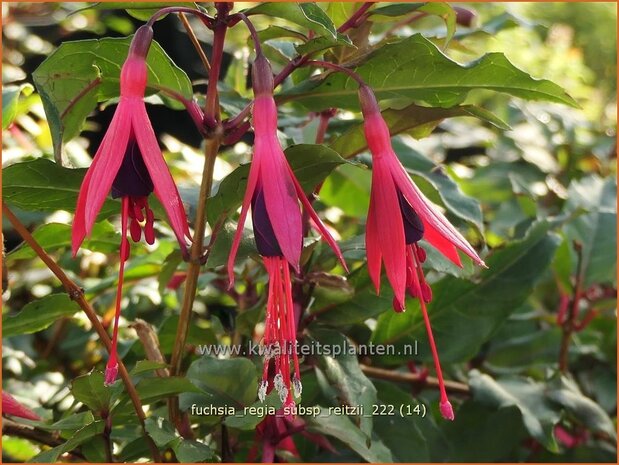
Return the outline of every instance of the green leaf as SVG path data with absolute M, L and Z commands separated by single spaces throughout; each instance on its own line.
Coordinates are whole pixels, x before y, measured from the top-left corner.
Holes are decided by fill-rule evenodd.
M 229 427 L 244 430 L 254 430 L 260 422 L 268 415 L 270 409 L 278 409 L 282 408 L 282 403 L 276 390 L 272 390 L 266 397 L 264 402 L 258 400 L 251 405 L 247 411 L 244 409 L 237 409 L 235 415 L 227 416 L 224 421 L 224 424 Z
M 111 395 L 112 391 L 104 385 L 105 378 L 102 372 L 93 370 L 88 374 L 75 378 L 72 383 L 71 391 L 75 399 L 83 403 L 92 410 L 100 414 L 109 411 Z
M 73 212 L 75 208 L 80 187 L 86 171 L 85 169 L 67 169 L 47 159 L 41 158 L 11 165 L 3 169 L 3 183 L 2 190 L 3 200 L 14 206 L 27 211 L 33 211 L 54 212 L 58 210 Z M 108 199 L 103 205 L 99 217 L 105 217 L 115 212 L 120 212 L 120 204 Z
M 285 154 L 289 163 L 305 192 L 309 193 L 328 176 L 331 171 L 340 164 L 347 163 L 335 151 L 322 145 L 303 144 L 286 147 Z M 229 214 L 238 208 L 242 201 L 247 184 L 247 180 L 249 173 L 249 163 L 236 169 L 222 180 L 215 195 L 209 201 L 208 214 L 209 222 L 214 225 L 222 213 Z
M 172 442 L 178 440 L 180 437 L 170 422 L 164 418 L 151 416 L 145 420 L 145 430 L 159 448 L 165 448 Z
M 17 116 L 19 100 L 22 94 L 29 96 L 35 88 L 30 84 L 26 83 L 18 86 L 13 85 L 3 86 L 2 91 L 2 128 L 7 129 Z
M 61 249 L 69 249 L 71 246 L 71 225 L 59 223 L 48 223 L 40 226 L 34 231 L 32 235 L 39 245 L 48 253 Z M 110 253 L 119 250 L 120 244 L 120 235 L 111 223 L 106 221 L 95 223 L 90 238 L 86 238 L 82 245 L 82 248 L 103 253 Z M 13 260 L 35 258 L 36 254 L 28 244 L 24 243 L 9 253 L 8 257 Z
M 263 14 L 271 17 L 275 17 L 284 19 L 301 26 L 314 32 L 318 35 L 329 35 L 335 38 L 337 37 L 336 28 L 329 17 L 316 3 L 308 2 L 292 2 L 288 3 L 282 2 L 265 2 L 243 11 L 247 15 Z
M 208 397 L 208 403 L 215 406 L 232 406 L 237 408 L 250 405 L 255 401 L 257 394 L 257 379 L 256 368 L 250 360 L 242 358 L 228 359 L 217 359 L 206 357 L 202 357 L 192 363 L 187 373 L 187 377 L 198 387 L 200 391 Z
M 61 318 L 71 316 L 80 310 L 80 307 L 65 294 L 52 294 L 26 304 L 18 314 L 14 315 L 10 315 L 4 314 L 2 320 L 2 335 L 4 338 L 22 334 L 29 334 L 44 330 Z
M 340 440 L 366 461 L 372 463 L 389 463 L 393 462 L 392 454 L 382 441 L 378 440 L 369 441 L 366 435 L 358 428 L 353 424 L 349 417 L 341 415 L 320 415 L 306 420 L 307 430 L 310 432 L 332 436 Z
M 62 143 L 72 139 L 79 133 L 86 118 L 95 108 L 97 103 L 118 97 L 121 67 L 127 56 L 131 37 L 65 42 L 48 57 L 33 73 L 33 79 L 38 92 L 40 94 L 51 131 L 56 159 L 60 157 Z M 174 64 L 159 44 L 153 41 L 147 58 L 148 70 L 148 83 L 147 94 L 158 93 L 154 85 L 172 89 L 188 99 L 192 99 L 192 86 L 186 74 Z M 166 100 L 173 108 L 182 109 L 181 103 Z
M 463 361 L 475 355 L 483 344 L 504 321 L 506 317 L 518 308 L 530 294 L 533 287 L 549 266 L 560 239 L 549 231 L 550 226 L 547 222 L 539 222 L 532 226 L 525 238 L 493 253 L 486 261 L 489 269 L 483 271 L 475 282 L 449 277 L 443 279 L 432 286 L 434 297 L 428 308 L 434 335 L 443 361 Z M 417 339 L 420 347 L 427 347 L 427 339 L 423 320 L 417 299 L 408 299 L 405 313 L 386 312 L 380 316 L 371 341 L 377 344 L 389 344 L 397 341 L 413 345 Z M 421 356 L 428 361 L 431 357 L 427 349 Z M 402 361 L 402 357 L 393 360 Z
M 441 53 L 435 45 L 418 33 L 396 43 L 388 44 L 369 54 L 360 65 L 353 69 L 374 89 L 379 100 L 394 99 L 403 102 L 422 102 L 428 105 L 446 108 L 461 104 L 472 89 L 487 89 L 530 100 L 543 100 L 578 107 L 577 103 L 561 88 L 548 80 L 538 80 L 513 66 L 502 53 L 490 53 L 466 65 L 460 65 Z M 327 73 L 278 94 L 279 101 L 298 101 L 314 112 L 332 107 L 358 109 L 358 84 L 344 73 Z
M 614 179 L 603 180 L 595 175 L 574 181 L 569 185 L 568 200 L 565 207 L 566 212 L 573 212 L 579 209 L 584 209 L 589 212 L 578 216 L 567 224 L 565 228 L 566 236 L 570 242 L 577 241 L 582 245 L 582 270 L 585 287 L 598 283 L 616 283 L 617 220 L 616 207 L 617 186 Z
M 418 3 L 410 2 L 412 3 L 394 3 L 371 10 L 369 14 L 372 19 L 376 20 L 375 16 L 384 16 L 389 17 L 389 21 L 393 21 L 393 18 L 406 15 L 415 12 L 420 12 L 441 17 L 445 22 L 447 28 L 447 32 L 445 42 L 445 47 L 454 35 L 456 30 L 456 12 L 449 4 L 440 2 Z
M 591 399 L 585 396 L 574 382 L 564 377 L 559 377 L 555 383 L 556 387 L 547 393 L 549 399 L 565 408 L 570 414 L 591 431 L 603 433 L 615 441 L 617 436 L 615 425 L 606 412 L 596 403 Z
M 298 54 L 302 55 L 316 53 L 333 47 L 340 46 L 354 47 L 349 38 L 345 35 L 337 33 L 336 37 L 328 36 L 319 36 L 311 39 L 306 42 L 295 47 Z
M 202 463 L 213 457 L 213 451 L 210 447 L 203 443 L 195 440 L 187 440 L 185 439 L 178 443 L 174 449 L 175 455 L 180 463 Z
M 165 362 L 159 362 L 151 360 L 141 360 L 136 363 L 135 367 L 131 370 L 130 374 L 133 376 L 140 375 L 150 372 L 165 368 L 168 366 Z
M 107 10 L 118 9 L 126 9 L 127 13 L 139 20 L 146 21 L 156 12 L 160 9 L 171 6 L 169 2 L 95 2 L 85 9 Z M 184 7 L 197 9 L 195 2 L 175 2 L 174 6 Z
M 530 435 L 542 443 L 548 450 L 558 452 L 558 447 L 553 435 L 553 427 L 560 420 L 560 415 L 552 409 L 544 395 L 545 389 L 543 384 L 534 382 L 527 378 L 504 378 L 498 381 L 485 374 L 481 374 L 478 370 L 472 370 L 469 375 L 469 383 L 475 399 L 483 404 L 497 409 L 501 409 L 516 406 L 521 413 L 523 423 Z
M 102 434 L 105 427 L 105 423 L 103 420 L 99 420 L 92 423 L 79 430 L 64 444 L 42 452 L 32 459 L 32 463 L 52 463 L 57 462 L 59 457 L 63 454 L 71 451 L 83 444 Z
M 188 392 L 201 392 L 188 378 L 170 376 L 162 378 L 158 377 L 148 378 L 143 378 L 136 386 L 139 396 L 144 404 L 149 404 L 166 397 Z
M 343 401 L 346 405 L 357 406 L 362 405 L 365 412 L 371 412 L 377 398 L 376 389 L 371 382 L 361 370 L 356 356 L 346 353 L 346 348 L 351 346 L 351 341 L 339 332 L 315 327 L 311 328 L 310 335 L 322 346 L 329 346 L 333 351 L 337 347 L 341 350 L 341 354 L 336 356 L 325 355 L 320 357 L 320 367 L 334 391 L 327 395 L 335 405 L 340 405 Z M 357 417 L 351 418 L 355 424 L 369 439 L 372 433 L 372 415 L 362 415 Z
M 501 129 L 511 129 L 508 125 L 492 113 L 473 105 L 458 106 L 451 108 L 435 108 L 419 106 L 414 104 L 401 109 L 387 109 L 381 113 L 387 125 L 392 137 L 403 132 L 412 132 L 414 136 L 425 136 L 437 126 L 443 119 L 455 117 L 474 117 L 491 124 Z M 366 150 L 368 146 L 363 129 L 363 122 L 355 125 L 331 142 L 330 147 L 337 152 L 344 158 L 349 158 Z
M 452 452 L 449 457 L 449 462 L 483 462 L 494 463 L 506 461 L 506 457 L 513 457 L 522 441 L 526 439 L 527 433 L 522 424 L 522 416 L 520 410 L 515 406 L 507 406 L 497 409 L 486 405 L 478 401 L 468 400 L 457 410 L 455 422 L 445 422 L 442 426 L 449 442 L 449 448 Z
M 369 206 L 371 185 L 371 171 L 361 166 L 350 164 L 346 164 L 339 167 L 335 170 L 327 177 L 320 190 L 320 200 L 327 205 L 336 207 L 340 209 L 348 215 L 359 218 L 364 218 L 367 214 Z
M 420 429 L 420 422 L 428 423 L 432 421 L 428 418 L 422 419 L 416 415 L 399 414 L 401 406 L 403 412 L 407 412 L 407 406 L 412 410 L 420 403 L 409 394 L 390 383 L 380 381 L 374 383 L 378 391 L 378 406 L 387 406 L 385 412 L 390 413 L 390 405 L 399 413 L 392 415 L 375 415 L 373 419 L 375 433 L 389 449 L 395 463 L 430 462 L 429 447 L 429 438 L 426 438 Z M 382 413 L 380 407 L 376 413 Z

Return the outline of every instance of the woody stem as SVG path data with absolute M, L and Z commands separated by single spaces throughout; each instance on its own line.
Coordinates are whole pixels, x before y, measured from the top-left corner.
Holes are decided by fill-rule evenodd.
M 576 318 L 578 314 L 579 304 L 582 294 L 583 268 L 582 245 L 575 241 L 573 245 L 577 255 L 577 272 L 575 277 L 574 294 L 570 309 L 566 309 L 567 314 L 565 319 L 562 324 L 562 337 L 560 345 L 559 358 L 559 370 L 564 373 L 568 371 L 569 363 L 569 348 L 573 332 L 575 331 Z
M 22 238 L 33 250 L 46 265 L 51 272 L 58 278 L 64 287 L 71 299 L 75 301 L 85 313 L 109 354 L 112 352 L 112 343 L 106 331 L 98 318 L 97 314 L 85 298 L 83 290 L 72 280 L 63 271 L 54 260 L 45 251 L 38 243 L 27 229 L 4 203 L 2 207 L 4 215 L 9 221 L 17 232 Z M 150 437 L 146 432 L 145 427 L 145 416 L 139 396 L 132 382 L 128 372 L 122 360 L 118 360 L 119 375 L 123 381 L 126 390 L 131 400 L 141 425 L 143 434 L 151 450 L 152 457 L 155 462 L 160 462 L 161 460 L 158 449 Z
M 338 32 L 342 33 L 349 29 L 356 27 L 360 24 L 363 16 L 369 9 L 373 4 L 373 2 L 365 2 L 356 12 L 352 14 L 350 18 L 338 28 Z
M 220 113 L 218 101 L 217 84 L 222 61 L 224 41 L 227 28 L 225 21 L 220 21 L 215 27 L 213 46 L 213 54 L 211 58 L 211 68 L 209 74 L 209 87 L 207 93 L 205 109 L 205 119 L 215 124 L 205 145 L 205 158 L 194 227 L 194 237 L 190 252 L 190 261 L 188 267 L 181 310 L 172 354 L 170 372 L 172 376 L 180 375 L 181 371 L 181 364 L 184 353 L 194 300 L 196 295 L 197 284 L 201 266 L 201 258 L 203 253 L 204 237 L 206 226 L 206 210 L 208 198 L 212 189 L 214 166 L 223 135 L 223 129 L 220 123 Z M 177 426 L 180 422 L 179 397 L 172 397 L 168 403 L 170 421 Z
M 209 72 L 211 67 L 210 63 L 195 34 L 185 14 L 185 13 L 180 12 L 179 17 L 191 41 L 203 64 L 207 72 Z

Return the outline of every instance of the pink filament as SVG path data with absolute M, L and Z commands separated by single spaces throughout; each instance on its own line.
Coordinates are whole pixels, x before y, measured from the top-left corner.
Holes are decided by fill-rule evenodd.
M 425 281 L 417 249 L 418 247 L 415 243 L 410 246 L 413 250 L 411 256 L 413 257 L 415 270 L 412 274 L 413 281 L 413 285 L 416 290 L 416 295 L 420 303 L 425 325 L 439 384 L 440 398 L 440 410 L 441 414 L 445 419 L 454 420 L 454 414 L 453 409 L 448 399 L 441 367 L 438 352 L 434 338 L 428 313 L 426 307 L 426 296 L 423 291 L 425 286 L 429 287 Z
M 126 195 L 122 200 L 121 229 L 120 264 L 116 297 L 116 302 L 112 343 L 112 348 L 106 368 L 105 377 L 105 384 L 110 385 L 116 380 L 118 371 L 117 344 L 118 338 L 118 329 L 121 307 L 123 280 L 124 282 L 124 266 L 129 254 L 129 243 L 126 237 L 129 213 L 130 199 Z

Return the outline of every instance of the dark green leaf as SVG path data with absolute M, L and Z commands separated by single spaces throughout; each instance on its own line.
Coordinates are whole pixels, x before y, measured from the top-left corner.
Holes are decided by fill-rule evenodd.
M 311 336 L 322 346 L 329 346 L 334 352 L 338 347 L 341 351 L 341 355 L 334 356 L 323 355 L 320 359 L 320 367 L 330 384 L 335 390 L 328 396 L 335 405 L 340 405 L 343 401 L 346 405 L 355 406 L 363 406 L 365 412 L 370 412 L 377 399 L 375 388 L 369 379 L 365 376 L 361 370 L 356 356 L 348 354 L 346 351 L 352 342 L 339 332 L 315 327 L 311 329 Z M 369 438 L 372 433 L 372 415 L 362 415 L 351 418 L 357 427 Z
M 180 439 L 180 436 L 170 422 L 162 417 L 153 417 L 146 418 L 145 423 L 145 427 L 146 431 L 160 449 L 166 447 L 172 442 Z
M 321 36 L 313 38 L 302 44 L 296 46 L 297 53 L 301 55 L 314 53 L 338 46 L 345 46 L 354 47 L 347 36 L 338 33 L 336 37 L 328 36 Z
M 478 401 L 468 400 L 456 411 L 456 422 L 445 422 L 442 426 L 449 441 L 450 457 L 450 462 L 501 462 L 508 461 L 508 457 L 513 457 L 520 443 L 526 438 L 527 434 L 522 424 L 522 414 L 516 406 L 506 406 L 497 410 Z
M 374 383 L 378 391 L 378 406 L 386 406 L 384 412 L 390 413 L 390 406 L 393 406 L 397 414 L 393 415 L 375 415 L 373 419 L 375 433 L 389 449 L 393 457 L 395 463 L 430 462 L 428 439 L 423 434 L 419 427 L 419 422 L 430 423 L 430 419 L 421 417 L 414 414 L 408 416 L 409 408 L 411 413 L 419 403 L 409 394 L 390 383 L 381 381 Z M 382 408 L 378 408 L 376 413 L 383 413 Z M 403 415 L 399 415 L 401 406 Z
M 542 100 L 576 106 L 576 102 L 557 85 L 547 80 L 538 80 L 513 66 L 502 53 L 490 53 L 464 66 L 453 61 L 441 53 L 434 45 L 419 33 L 395 43 L 386 45 L 371 53 L 355 70 L 374 90 L 380 100 L 397 99 L 403 103 L 414 101 L 446 108 L 460 104 L 472 89 L 487 89 L 530 100 Z M 331 107 L 358 109 L 358 84 L 344 73 L 329 73 L 328 76 L 305 82 L 279 94 L 280 101 L 296 100 L 315 112 Z
M 549 232 L 550 224 L 541 221 L 532 227 L 525 238 L 497 251 L 486 260 L 489 269 L 483 271 L 475 282 L 449 277 L 443 279 L 432 286 L 434 298 L 427 307 L 442 361 L 462 361 L 476 354 L 483 343 L 504 321 L 507 316 L 517 309 L 529 295 L 533 287 L 549 266 L 559 241 L 557 236 Z M 387 312 L 380 316 L 372 338 L 375 344 L 388 344 L 397 341 L 413 344 L 418 339 L 421 347 L 428 347 L 424 324 L 417 300 L 408 299 L 406 313 Z M 430 359 L 430 352 L 426 349 L 421 356 L 425 359 Z
M 454 117 L 470 116 L 479 118 L 501 129 L 510 129 L 507 124 L 491 113 L 473 105 L 458 106 L 451 108 L 435 108 L 418 106 L 413 104 L 401 109 L 387 109 L 381 113 L 389 128 L 392 137 L 403 132 L 413 132 L 420 131 L 422 136 L 427 135 L 427 131 L 432 129 L 444 119 Z M 367 142 L 363 130 L 363 124 L 359 123 L 351 128 L 332 142 L 329 146 L 345 158 L 349 158 L 367 149 Z
M 187 373 L 187 377 L 199 388 L 199 392 L 208 396 L 208 403 L 217 406 L 223 406 L 242 407 L 253 404 L 257 396 L 257 378 L 255 366 L 250 360 L 242 358 L 224 360 L 202 357 L 192 363 Z
M 390 451 L 381 440 L 377 440 L 369 441 L 366 435 L 358 428 L 353 424 L 349 417 L 341 415 L 322 415 L 315 417 L 310 417 L 307 421 L 307 431 L 331 436 L 336 438 L 345 444 L 366 461 L 372 463 L 388 463 L 393 462 L 393 457 Z
M 298 2 L 283 3 L 277 2 L 264 2 L 254 7 L 244 10 L 246 15 L 263 14 L 272 17 L 276 17 L 284 19 L 308 29 L 319 35 L 329 35 L 335 38 L 337 35 L 336 28 L 329 17 L 317 4 L 309 2 L 302 3 Z
M 69 298 L 67 294 L 52 294 L 29 303 L 24 306 L 20 312 L 15 315 L 11 315 L 3 314 L 2 325 L 2 335 L 4 338 L 22 334 L 29 334 L 44 330 L 57 321 L 62 318 L 71 316 L 80 310 L 79 306 Z
M 176 457 L 180 463 L 202 463 L 213 457 L 213 450 L 204 443 L 194 440 L 189 440 L 185 439 L 178 443 L 174 449 Z
M 67 169 L 47 159 L 40 158 L 11 165 L 3 169 L 3 184 L 2 188 L 3 200 L 16 207 L 29 211 L 38 211 L 51 212 L 62 210 L 73 212 L 75 208 L 80 187 L 86 171 L 85 169 Z M 107 199 L 101 210 L 100 216 L 107 216 L 115 212 L 120 212 L 120 204 Z
M 336 152 L 322 145 L 300 144 L 288 147 L 285 151 L 287 159 L 306 193 L 310 193 L 334 168 L 345 162 Z M 239 167 L 222 180 L 216 193 L 209 202 L 208 215 L 210 224 L 214 224 L 222 213 L 228 214 L 236 209 L 241 204 L 246 187 L 249 170 L 249 163 Z
M 42 100 L 51 131 L 56 159 L 60 156 L 62 143 L 71 139 L 79 133 L 86 118 L 95 108 L 98 102 L 106 101 L 119 96 L 120 69 L 127 56 L 131 37 L 127 38 L 108 38 L 70 42 L 65 42 L 44 61 L 33 73 L 33 79 Z M 159 92 L 155 85 L 172 89 L 188 99 L 192 99 L 192 86 L 186 74 L 173 63 L 159 44 L 153 41 L 147 58 L 148 70 L 148 94 Z M 176 108 L 182 108 L 181 104 L 167 100 Z M 97 86 L 96 80 L 101 80 Z
M 91 440 L 95 437 L 103 433 L 105 425 L 103 419 L 92 423 L 79 430 L 64 444 L 44 451 L 32 459 L 32 463 L 52 463 L 57 462 L 59 457 L 63 454 L 71 451 L 83 444 Z
M 544 395 L 545 388 L 543 384 L 534 382 L 527 378 L 505 378 L 498 381 L 474 369 L 470 374 L 469 381 L 475 400 L 494 408 L 501 409 L 515 406 L 520 411 L 524 425 L 531 436 L 538 440 L 547 448 L 552 451 L 558 451 L 558 447 L 552 432 L 554 425 L 560 420 L 560 415 L 552 409 Z
M 71 247 L 71 225 L 56 223 L 48 223 L 40 226 L 33 232 L 33 236 L 40 246 L 48 253 L 61 249 L 67 249 Z M 120 244 L 120 234 L 117 232 L 112 224 L 106 221 L 104 222 L 95 223 L 90 238 L 86 238 L 82 245 L 82 248 L 103 253 L 111 253 L 119 250 Z M 11 260 L 36 258 L 36 253 L 24 242 L 21 246 L 15 249 L 8 255 Z
M 93 371 L 85 375 L 81 376 L 73 380 L 71 391 L 75 399 L 85 404 L 86 406 L 100 415 L 104 412 L 109 412 L 111 393 L 111 389 L 104 385 L 105 378 L 103 373 L 98 371 Z
M 575 383 L 566 378 L 560 377 L 556 383 L 556 387 L 547 393 L 548 398 L 552 401 L 562 406 L 581 423 L 587 427 L 591 431 L 603 433 L 612 439 L 616 441 L 616 428 L 606 412 L 596 403 L 591 399 L 583 395 L 583 394 Z
M 370 15 L 373 20 L 377 16 L 385 16 L 390 18 L 390 21 L 394 21 L 391 18 L 407 15 L 414 12 L 418 12 L 438 16 L 442 18 L 445 22 L 447 29 L 445 44 L 447 45 L 453 36 L 456 30 L 456 12 L 448 3 L 436 2 L 420 3 L 412 2 L 410 3 L 394 3 L 371 10 Z
M 163 398 L 173 395 L 189 392 L 201 392 L 197 387 L 193 385 L 189 379 L 181 377 L 156 377 L 154 378 L 144 378 L 137 384 L 136 388 L 141 399 L 144 404 L 149 404 Z

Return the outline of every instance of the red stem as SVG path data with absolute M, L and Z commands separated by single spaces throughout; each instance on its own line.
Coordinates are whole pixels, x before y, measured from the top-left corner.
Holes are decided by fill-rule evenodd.
M 349 19 L 338 28 L 338 32 L 342 33 L 349 29 L 357 27 L 362 21 L 362 16 L 373 6 L 373 2 L 365 2 Z

